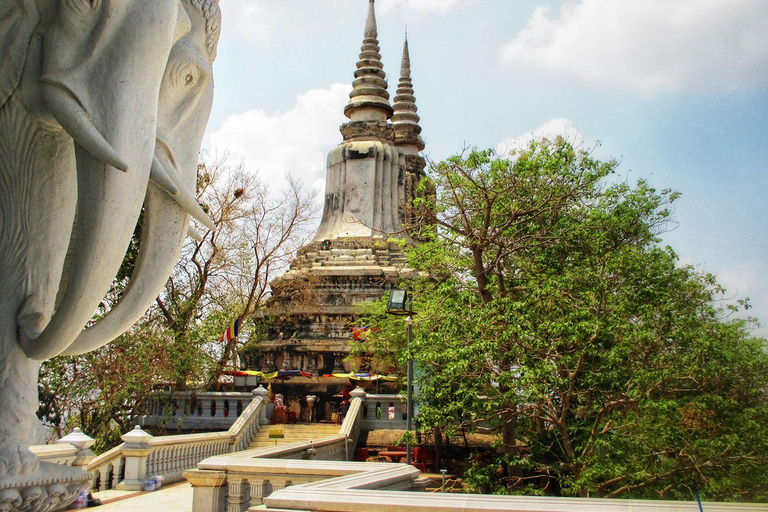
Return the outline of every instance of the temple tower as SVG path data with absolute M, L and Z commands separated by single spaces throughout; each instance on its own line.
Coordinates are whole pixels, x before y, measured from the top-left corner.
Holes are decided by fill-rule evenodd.
M 405 160 L 402 153 L 395 145 L 395 130 L 388 121 L 395 112 L 389 101 L 386 77 L 381 60 L 374 7 L 374 0 L 370 0 L 363 42 L 349 101 L 343 112 L 351 120 L 341 126 L 343 142 L 329 153 L 327 161 L 325 204 L 321 224 L 313 240 L 335 240 L 352 237 L 367 237 L 382 238 L 399 231 L 403 222 L 402 212 L 405 201 Z
M 405 185 L 406 206 L 418 196 L 432 193 L 431 185 L 425 187 L 421 191 L 417 188 L 422 179 L 426 176 L 425 171 L 426 163 L 425 158 L 419 154 L 426 147 L 420 135 L 422 129 L 419 124 L 420 118 L 417 112 L 416 100 L 411 78 L 410 57 L 406 32 L 401 62 L 400 79 L 394 101 L 394 113 L 391 121 L 395 131 L 395 145 L 404 153 L 406 174 Z M 403 221 L 408 225 L 417 225 L 417 221 L 406 207 L 406 217 Z M 410 233 L 412 237 L 415 233 Z
M 418 153 L 424 148 L 410 77 L 410 66 L 407 43 L 404 49 L 400 83 L 393 108 L 381 59 L 373 0 L 370 0 L 363 41 L 351 92 L 344 113 L 349 120 L 340 127 L 342 142 L 328 154 L 324 211 L 320 225 L 312 241 L 300 249 L 288 272 L 272 282 L 273 296 L 263 317 L 270 330 L 260 346 L 262 355 L 255 361 L 247 361 L 249 368 L 266 372 L 278 370 L 303 370 L 311 375 L 273 383 L 297 408 L 307 394 L 319 395 L 318 418 L 324 420 L 338 401 L 330 398 L 349 382 L 347 378 L 321 377 L 326 374 L 371 370 L 365 367 L 353 368 L 343 360 L 354 343 L 352 332 L 355 318 L 355 306 L 363 302 L 378 300 L 403 278 L 414 276 L 399 245 L 388 241 L 392 237 L 409 239 L 403 227 L 407 221 L 408 203 L 414 196 L 414 185 L 424 173 L 424 160 Z

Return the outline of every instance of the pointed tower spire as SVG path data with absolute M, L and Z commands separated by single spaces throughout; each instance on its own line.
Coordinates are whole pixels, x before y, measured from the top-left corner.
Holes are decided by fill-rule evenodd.
M 365 38 L 370 39 L 377 39 L 378 36 L 377 27 L 374 4 L 375 0 L 369 0 L 369 7 L 364 34 Z
M 356 70 L 354 74 L 353 89 L 350 95 L 350 99 L 344 110 L 344 114 L 353 121 L 385 121 L 393 115 L 393 109 L 389 101 L 390 96 L 387 90 L 387 82 L 381 59 L 374 5 L 374 0 L 369 0 L 369 9 L 365 27 L 364 38 Z
M 424 149 L 424 143 L 420 136 L 421 128 L 419 124 L 420 118 L 417 112 L 413 87 L 411 77 L 409 48 L 406 31 L 406 36 L 403 49 L 401 64 L 401 75 L 394 101 L 394 113 L 392 120 L 396 133 L 396 145 L 401 146 L 412 146 L 415 154 Z

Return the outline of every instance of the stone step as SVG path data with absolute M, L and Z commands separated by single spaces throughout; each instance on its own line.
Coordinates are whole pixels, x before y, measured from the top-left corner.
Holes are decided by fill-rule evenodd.
M 288 442 L 284 440 L 269 440 L 271 441 L 266 441 L 252 442 L 248 445 L 248 449 L 252 449 L 270 447 L 283 444 L 287 444 Z
M 251 440 L 251 444 L 274 444 L 275 441 L 282 442 L 319 441 L 318 440 L 324 439 L 329 436 L 314 436 L 310 437 L 276 438 L 259 438 Z
M 307 433 L 303 434 L 289 433 L 285 433 L 282 438 L 285 439 L 292 439 L 296 440 L 307 439 L 320 439 L 332 436 L 338 434 L 338 432 L 331 432 L 327 433 Z M 270 435 L 260 435 L 254 437 L 253 440 L 275 439 L 268 436 Z
M 295 425 L 268 425 L 263 427 L 256 433 L 252 439 L 252 444 L 264 442 L 274 445 L 275 441 L 292 442 L 307 440 L 319 439 L 338 434 L 340 428 L 338 425 L 326 424 L 299 424 Z M 270 431 L 277 431 L 282 432 L 283 438 L 270 438 Z
M 264 425 L 260 430 L 271 428 L 272 429 L 281 429 L 285 431 L 291 431 L 295 432 L 302 431 L 322 431 L 339 430 L 341 426 L 330 423 L 320 423 L 314 424 L 299 423 L 295 424 L 286 424 L 268 425 Z
M 283 431 L 283 437 L 325 437 L 339 433 L 339 429 L 333 429 L 335 430 L 321 431 Z M 269 430 L 265 429 L 261 431 L 254 437 L 269 437 Z

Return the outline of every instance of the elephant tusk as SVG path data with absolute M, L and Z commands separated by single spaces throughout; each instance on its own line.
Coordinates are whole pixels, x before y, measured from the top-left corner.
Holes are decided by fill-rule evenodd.
M 206 227 L 211 230 L 215 230 L 215 224 L 200 206 L 195 197 L 188 189 L 172 162 L 170 162 L 166 154 L 160 150 L 156 150 L 155 155 L 155 159 L 178 189 L 177 193 L 173 194 L 166 190 L 170 197 L 184 210 Z M 167 165 L 163 165 L 162 160 L 168 161 Z
M 188 228 L 187 236 L 199 242 L 203 242 L 203 237 L 200 232 L 195 229 L 191 224 Z
M 122 159 L 94 125 L 92 121 L 81 104 L 71 92 L 56 82 L 44 81 L 42 91 L 47 105 L 54 116 L 64 129 L 76 142 L 97 159 L 121 171 L 128 172 L 128 166 Z
M 138 255 L 132 276 L 120 300 L 101 320 L 81 331 L 73 343 L 62 352 L 65 355 L 78 355 L 98 348 L 118 337 L 139 320 L 162 290 L 178 260 L 191 218 L 163 190 L 154 184 L 149 184 L 144 205 L 145 210 Z
M 172 196 L 179 193 L 179 189 L 170 177 L 158 158 L 154 155 L 150 175 L 150 180 L 156 185 Z

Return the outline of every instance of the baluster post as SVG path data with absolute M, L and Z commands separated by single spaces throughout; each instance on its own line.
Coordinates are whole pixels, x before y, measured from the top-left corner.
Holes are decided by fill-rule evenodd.
M 217 399 L 216 413 L 215 417 L 218 418 L 225 418 L 225 404 L 226 400 L 224 399 Z
M 85 468 L 93 459 L 96 455 L 89 448 L 94 444 L 95 440 L 82 432 L 81 428 L 75 427 L 71 433 L 63 437 L 57 441 L 57 444 L 69 444 L 73 446 L 78 450 L 76 453 L 75 458 L 71 465 L 74 467 Z
M 258 416 L 258 424 L 265 425 L 269 423 L 269 421 L 266 416 L 266 407 L 268 392 L 261 384 L 251 392 L 254 398 L 258 397 L 262 397 L 262 404 L 259 409 Z
M 125 463 L 125 458 L 121 456 L 117 459 L 116 463 L 112 463 L 113 473 L 113 477 L 112 482 L 111 489 L 117 489 L 117 487 L 121 481 L 120 479 Z
M 250 507 L 258 506 L 263 504 L 263 500 L 266 495 L 269 485 L 268 481 L 262 478 L 249 478 L 248 481 L 250 485 Z
M 125 458 L 125 478 L 122 482 L 118 484 L 117 488 L 121 490 L 143 490 L 147 474 L 147 460 L 149 455 L 153 452 L 153 448 L 149 443 L 153 436 L 145 432 L 137 425 L 133 430 L 125 434 L 121 437 L 124 442 L 122 453 Z
M 110 489 L 110 468 L 113 468 L 114 472 L 116 470 L 112 464 L 107 464 L 99 469 L 99 491 L 104 491 Z
M 227 512 L 245 512 L 246 508 L 246 504 L 249 500 L 247 495 L 249 490 L 250 485 L 243 485 L 247 484 L 247 480 L 240 478 L 228 478 L 228 503 Z
M 205 418 L 209 418 L 211 415 L 211 405 L 212 399 L 208 397 L 203 397 L 205 398 L 199 398 L 199 399 L 202 403 L 202 417 Z

